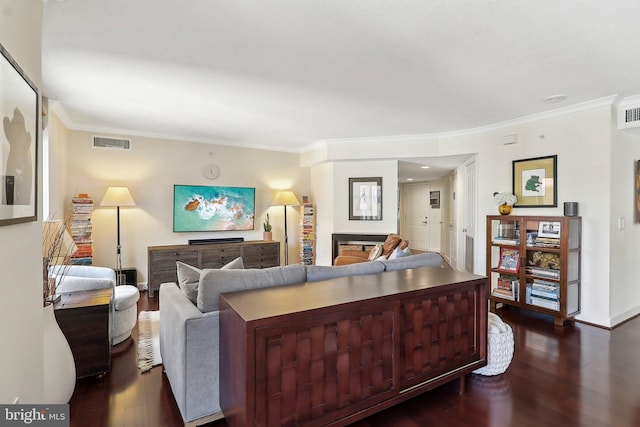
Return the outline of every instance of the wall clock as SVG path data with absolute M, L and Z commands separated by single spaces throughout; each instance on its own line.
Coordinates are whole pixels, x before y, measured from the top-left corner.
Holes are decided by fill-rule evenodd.
M 220 171 L 218 166 L 214 164 L 208 164 L 203 167 L 202 172 L 204 177 L 211 180 L 218 178 Z

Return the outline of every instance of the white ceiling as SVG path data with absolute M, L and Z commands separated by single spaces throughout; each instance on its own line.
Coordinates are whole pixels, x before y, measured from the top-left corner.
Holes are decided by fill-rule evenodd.
M 69 128 L 296 151 L 320 140 L 401 135 L 435 134 L 479 127 L 613 95 L 627 96 L 640 94 L 640 47 L 638 40 L 640 1 L 594 0 L 577 1 L 547 0 L 480 1 L 476 0 L 280 0 L 258 1 L 232 0 L 78 0 L 44 1 L 43 6 L 43 94 L 59 101 L 57 110 Z M 568 99 L 555 105 L 542 102 L 545 96 L 564 94 Z

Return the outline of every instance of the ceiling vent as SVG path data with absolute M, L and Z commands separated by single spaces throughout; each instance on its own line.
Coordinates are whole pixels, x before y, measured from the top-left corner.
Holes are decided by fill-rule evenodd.
M 131 141 L 127 139 L 120 139 L 116 138 L 93 136 L 93 148 L 104 148 L 113 149 L 130 150 L 131 148 Z
M 618 111 L 618 129 L 623 129 L 636 128 L 640 127 L 640 102 L 636 102 L 632 104 L 620 105 Z

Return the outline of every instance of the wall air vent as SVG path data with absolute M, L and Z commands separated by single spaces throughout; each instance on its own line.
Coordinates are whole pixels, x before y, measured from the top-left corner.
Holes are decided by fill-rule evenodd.
M 108 137 L 104 137 L 94 136 L 93 139 L 93 148 L 103 148 L 114 149 L 131 150 L 131 141 L 127 139 L 121 139 Z
M 634 102 L 622 103 L 618 108 L 618 129 L 623 129 L 640 128 L 640 101 L 634 99 Z

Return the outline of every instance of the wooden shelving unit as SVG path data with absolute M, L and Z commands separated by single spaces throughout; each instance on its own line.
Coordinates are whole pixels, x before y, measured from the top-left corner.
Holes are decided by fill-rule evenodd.
M 71 263 L 77 265 L 92 265 L 92 222 L 91 218 L 94 204 L 92 198 L 87 194 L 80 194 L 72 198 L 72 219 L 70 227 L 70 233 L 76 245 L 77 249 L 71 256 Z
M 490 302 L 492 312 L 500 304 L 521 307 L 553 316 L 555 325 L 561 326 L 580 312 L 581 276 L 581 218 L 564 216 L 498 216 L 486 217 L 487 248 L 486 269 L 490 282 Z
M 315 262 L 315 242 L 316 238 L 315 229 L 315 213 L 314 206 L 308 202 L 301 204 L 302 213 L 300 223 L 300 262 L 304 265 L 313 265 Z

